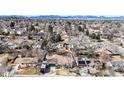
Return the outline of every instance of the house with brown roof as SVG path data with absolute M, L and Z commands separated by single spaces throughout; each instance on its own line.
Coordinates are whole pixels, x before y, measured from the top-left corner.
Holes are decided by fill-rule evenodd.
M 21 69 L 22 68 L 29 68 L 36 67 L 38 64 L 38 58 L 32 58 L 28 57 L 26 58 L 17 58 L 14 63 L 15 64 L 19 64 L 19 68 Z
M 55 54 L 47 57 L 48 59 L 48 63 L 50 64 L 54 63 L 53 64 L 65 65 L 66 64 L 72 64 L 73 60 L 73 58 L 69 56 L 64 56 Z

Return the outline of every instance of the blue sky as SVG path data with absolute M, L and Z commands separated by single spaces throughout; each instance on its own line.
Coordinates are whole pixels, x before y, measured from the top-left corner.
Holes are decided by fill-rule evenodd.
M 0 15 L 102 15 L 113 16 L 117 16 L 124 15 L 124 1 L 122 0 L 0 0 Z

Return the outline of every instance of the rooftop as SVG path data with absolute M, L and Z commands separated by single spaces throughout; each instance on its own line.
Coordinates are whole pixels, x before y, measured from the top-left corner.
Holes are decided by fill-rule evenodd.
M 23 63 L 27 64 L 28 63 L 38 63 L 38 59 L 36 58 L 32 58 L 28 57 L 26 58 L 17 58 L 14 63 L 16 64 Z

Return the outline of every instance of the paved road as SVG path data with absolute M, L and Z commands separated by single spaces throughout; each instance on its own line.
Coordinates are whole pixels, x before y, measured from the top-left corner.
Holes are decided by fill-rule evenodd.
M 9 77 L 14 76 L 15 73 L 18 68 L 19 64 L 17 64 L 8 75 Z

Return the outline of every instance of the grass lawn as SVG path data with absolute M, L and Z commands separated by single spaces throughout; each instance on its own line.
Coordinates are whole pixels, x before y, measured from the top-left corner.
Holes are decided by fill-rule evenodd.
M 67 76 L 77 76 L 77 74 L 73 72 L 68 71 L 70 70 L 64 69 L 60 69 L 56 71 L 56 75 Z
M 31 68 L 27 69 L 23 69 L 16 71 L 16 74 L 21 75 L 40 75 L 40 69 L 38 68 Z

